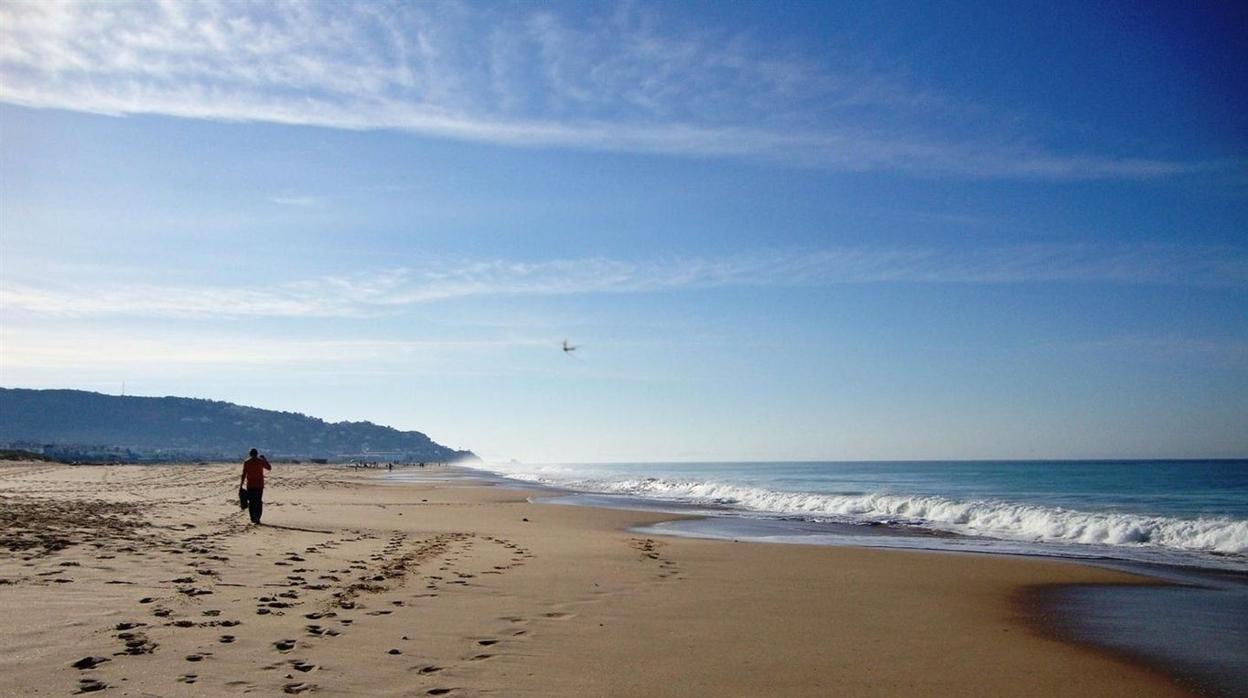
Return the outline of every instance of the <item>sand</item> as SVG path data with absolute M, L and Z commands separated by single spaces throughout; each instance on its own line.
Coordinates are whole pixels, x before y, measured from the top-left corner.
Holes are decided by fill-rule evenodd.
M 380 472 L 277 464 L 266 489 L 265 526 L 250 526 L 235 497 L 239 466 L 66 466 L 36 463 L 1 463 L 0 476 L 0 694 L 39 695 L 100 691 L 100 695 L 218 695 L 229 694 L 597 696 L 736 695 L 816 696 L 903 695 L 1036 695 L 1125 696 L 1180 695 L 1183 689 L 1157 672 L 1047 636 L 1027 615 L 1019 600 L 1038 584 L 1139 582 L 1125 574 L 1080 565 L 999 557 L 699 540 L 638 535 L 628 528 L 671 516 L 531 503 L 528 494 L 457 477 L 398 486 L 381 483 Z

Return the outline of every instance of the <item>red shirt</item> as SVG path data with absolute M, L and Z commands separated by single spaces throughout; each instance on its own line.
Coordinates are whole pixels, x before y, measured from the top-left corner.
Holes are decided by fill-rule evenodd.
M 243 463 L 243 469 L 246 480 L 246 485 L 248 489 L 263 489 L 264 485 L 264 470 L 272 468 L 268 462 L 258 457 L 252 457 Z

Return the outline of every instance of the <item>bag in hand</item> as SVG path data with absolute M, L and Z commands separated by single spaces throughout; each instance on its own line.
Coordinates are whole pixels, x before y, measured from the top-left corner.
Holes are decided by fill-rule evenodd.
M 239 504 L 241 510 L 247 510 L 249 505 L 248 492 L 245 488 L 241 487 L 239 489 Z

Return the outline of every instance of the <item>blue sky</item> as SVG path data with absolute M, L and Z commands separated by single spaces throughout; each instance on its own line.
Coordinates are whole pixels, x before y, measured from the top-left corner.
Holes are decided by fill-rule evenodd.
M 0 21 L 0 385 L 197 396 L 418 430 L 489 458 L 541 461 L 1248 456 L 1248 13 L 1231 3 L 617 3 L 2 3 Z M 558 350 L 564 337 L 581 347 L 572 357 Z

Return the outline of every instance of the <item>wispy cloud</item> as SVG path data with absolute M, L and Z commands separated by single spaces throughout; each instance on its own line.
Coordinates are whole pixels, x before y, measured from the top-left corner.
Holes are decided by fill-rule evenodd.
M 1018 245 L 961 250 L 911 247 L 865 247 L 769 252 L 718 258 L 680 258 L 634 261 L 598 257 L 531 262 L 500 260 L 466 261 L 329 276 L 283 285 L 248 288 L 122 284 L 63 285 L 42 281 L 22 281 L 10 275 L 0 287 L 0 308 L 4 313 L 49 316 L 124 315 L 166 317 L 349 317 L 394 313 L 411 306 L 465 297 L 641 293 L 734 286 L 787 287 L 845 284 L 918 283 L 939 284 L 1019 284 L 1028 283 L 1141 284 L 1248 287 L 1248 253 L 1238 248 L 1195 248 L 1158 245 L 1115 246 L 1070 244 L 1066 245 Z
M 988 133 L 982 113 L 971 133 L 962 124 L 977 108 L 888 76 L 812 63 L 730 32 L 707 29 L 672 31 L 659 19 L 627 4 L 601 15 L 574 19 L 528 5 L 514 7 L 446 4 L 166 2 L 6 2 L 0 5 L 0 101 L 37 108 L 57 108 L 113 115 L 150 114 L 232 121 L 256 121 L 350 129 L 389 129 L 436 137 L 524 147 L 555 147 L 707 157 L 742 157 L 853 171 L 887 170 L 922 174 L 1059 179 L 1156 178 L 1197 170 L 1205 165 L 1091 152 L 1059 153 L 1035 147 L 1033 138 Z
M 324 202 L 322 198 L 308 195 L 294 196 L 273 196 L 269 197 L 269 201 L 277 205 L 305 208 L 313 208 L 322 206 Z
M 342 340 L 265 338 L 252 336 L 243 342 L 233 337 L 191 336 L 163 333 L 136 336 L 134 332 L 116 332 L 83 330 L 31 331 L 5 329 L 3 365 L 7 368 L 66 368 L 78 366 L 216 365 L 261 366 L 300 364 L 331 364 L 340 366 L 345 362 L 371 364 L 378 368 L 397 362 L 411 369 L 415 363 L 435 361 L 470 352 L 493 351 L 524 346 L 552 346 L 549 340 L 516 339 L 444 340 L 397 340 L 375 339 Z

